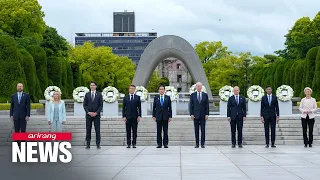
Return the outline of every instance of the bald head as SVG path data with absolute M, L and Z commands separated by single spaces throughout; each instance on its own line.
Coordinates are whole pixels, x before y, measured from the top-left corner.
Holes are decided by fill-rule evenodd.
M 17 86 L 17 90 L 18 92 L 22 92 L 23 90 L 23 84 L 22 83 L 18 83 Z
M 240 91 L 240 88 L 237 86 L 236 85 L 233 89 L 234 95 L 239 95 Z
M 196 84 L 196 88 L 198 92 L 201 92 L 202 90 L 202 83 L 201 82 L 197 82 Z

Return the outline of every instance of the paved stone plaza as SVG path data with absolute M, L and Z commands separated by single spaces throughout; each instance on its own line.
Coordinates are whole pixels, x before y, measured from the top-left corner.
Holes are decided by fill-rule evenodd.
M 230 180 L 228 179 L 243 180 L 251 179 L 258 180 L 288 180 L 302 179 L 309 180 L 318 180 L 320 177 L 320 147 L 306 148 L 302 146 L 279 146 L 274 149 L 271 148 L 267 149 L 262 146 L 251 145 L 246 146 L 242 149 L 237 148 L 232 150 L 230 146 L 208 146 L 204 149 L 196 149 L 190 146 L 172 146 L 167 149 L 158 149 L 153 146 L 146 146 L 128 149 L 123 146 L 105 146 L 98 150 L 94 146 L 89 150 L 84 149 L 84 147 L 76 146 L 72 148 L 73 158 L 72 162 L 68 164 L 52 163 L 11 163 L 11 147 L 0 147 L 0 163 L 1 179 L 11 180 L 22 179 L 26 180 L 30 179 L 34 180 L 38 179 L 67 180 L 107 180 L 111 179 L 118 180 L 187 180 Z

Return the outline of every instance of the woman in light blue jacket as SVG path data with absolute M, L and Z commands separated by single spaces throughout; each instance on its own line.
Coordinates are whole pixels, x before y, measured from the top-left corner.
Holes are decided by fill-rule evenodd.
M 48 112 L 48 123 L 51 127 L 51 132 L 61 132 L 62 130 L 62 123 L 63 125 L 66 121 L 66 112 L 65 105 L 64 101 L 61 100 L 61 95 L 60 93 L 55 91 L 53 95 L 53 101 L 49 103 Z

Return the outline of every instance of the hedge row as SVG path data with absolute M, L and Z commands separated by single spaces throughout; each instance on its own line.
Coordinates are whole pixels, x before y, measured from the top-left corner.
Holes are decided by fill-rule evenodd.
M 39 103 L 31 103 L 31 109 L 39 109 L 44 108 L 44 105 Z M 0 110 L 10 110 L 10 103 L 0 103 Z

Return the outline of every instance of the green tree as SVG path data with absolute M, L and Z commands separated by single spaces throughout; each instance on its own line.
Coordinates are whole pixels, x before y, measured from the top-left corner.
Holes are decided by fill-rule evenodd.
M 222 45 L 222 42 L 220 41 L 216 42 L 212 41 L 214 42 L 203 41 L 205 42 L 201 42 L 195 46 L 195 50 L 197 53 L 202 63 L 206 63 L 211 60 L 216 60 L 227 56 L 231 54 L 231 52 L 227 50 L 227 47 Z
M 320 38 L 319 40 L 320 32 L 319 30 L 320 26 L 320 12 L 318 12 L 318 13 L 312 21 L 309 17 L 303 17 L 297 20 L 292 28 L 285 37 L 286 37 L 285 45 L 285 49 L 283 50 L 276 51 L 276 53 L 283 57 L 287 59 L 300 59 L 305 58 L 306 55 L 309 49 L 313 47 L 318 46 L 320 45 Z
M 66 39 L 59 35 L 56 29 L 48 26 L 46 26 L 46 30 L 43 35 L 43 40 L 41 43 L 41 47 L 45 50 L 48 57 L 51 56 L 56 56 L 67 57 L 69 52 L 70 46 L 67 41 Z
M 23 49 L 21 49 L 20 52 L 22 56 L 22 62 L 21 64 L 24 70 L 27 82 L 27 84 L 29 91 L 30 97 L 33 102 L 38 102 L 38 101 L 41 96 L 42 95 L 38 94 L 36 93 L 42 90 L 40 89 L 37 90 L 36 88 L 40 88 L 41 87 L 37 87 L 37 80 L 36 69 L 35 64 L 33 58 L 27 50 Z
M 36 68 L 36 72 L 40 83 L 41 91 L 44 92 L 44 91 L 48 86 L 48 82 L 47 61 L 47 57 L 45 52 L 40 46 L 32 45 L 27 47 L 28 52 L 32 55 L 35 63 Z
M 128 87 L 131 83 L 134 75 L 134 71 L 135 65 L 131 60 L 126 57 L 120 57 L 112 53 L 112 49 L 109 47 L 104 47 L 102 46 L 98 47 L 94 47 L 94 44 L 87 42 L 83 45 L 74 47 L 71 52 L 70 61 L 73 70 L 79 71 L 80 73 L 74 71 L 74 82 L 77 83 L 81 81 L 82 84 L 88 84 L 92 80 L 96 81 L 99 89 L 109 86 L 114 86 L 122 92 L 127 92 Z M 80 79 L 83 77 L 83 83 Z M 82 75 L 82 77 L 77 77 Z M 79 65 L 79 68 L 76 66 Z
M 320 48 L 318 48 L 318 51 L 316 61 L 316 65 L 314 75 L 312 87 L 313 91 L 314 91 L 313 96 L 318 100 L 320 100 Z
M 62 78 L 62 62 L 60 58 L 55 56 L 50 56 L 52 57 L 48 57 L 47 66 L 48 64 L 48 70 L 47 68 L 48 73 L 48 77 L 52 82 L 53 84 L 51 85 L 57 86 L 61 88 L 62 88 L 61 80 Z M 64 93 L 66 92 L 61 92 Z
M 42 35 L 45 30 L 45 23 L 43 19 L 44 15 L 45 14 L 41 11 L 41 7 L 37 0 L 0 0 L 0 29 L 7 33 L 15 38 L 20 38 L 24 36 L 30 36 L 41 39 Z
M 28 93 L 28 86 L 26 82 L 26 79 L 24 71 L 20 63 L 22 62 L 21 57 L 21 55 L 19 51 L 16 43 L 13 38 L 6 35 L 0 35 L 0 90 L 0 101 L 3 102 L 10 101 L 11 99 L 11 95 L 16 92 L 16 87 L 17 83 L 23 83 L 24 85 L 24 91 Z
M 303 77 L 304 72 L 304 68 L 305 60 L 299 60 L 298 62 L 297 60 L 297 65 L 295 68 L 294 66 L 295 72 L 294 76 L 293 74 L 292 74 L 295 78 L 293 89 L 294 89 L 294 95 L 295 97 L 299 97 L 301 92 L 302 82 L 304 75 Z
M 274 76 L 274 80 L 273 87 L 274 89 L 279 87 L 279 86 L 283 85 L 283 75 L 284 67 L 286 63 L 286 61 L 279 61 L 279 63 L 276 68 Z
M 308 52 L 306 57 L 306 61 L 305 74 L 306 74 L 305 85 L 311 87 L 312 85 L 314 74 L 316 64 L 316 60 L 319 48 L 320 47 L 312 47 Z

